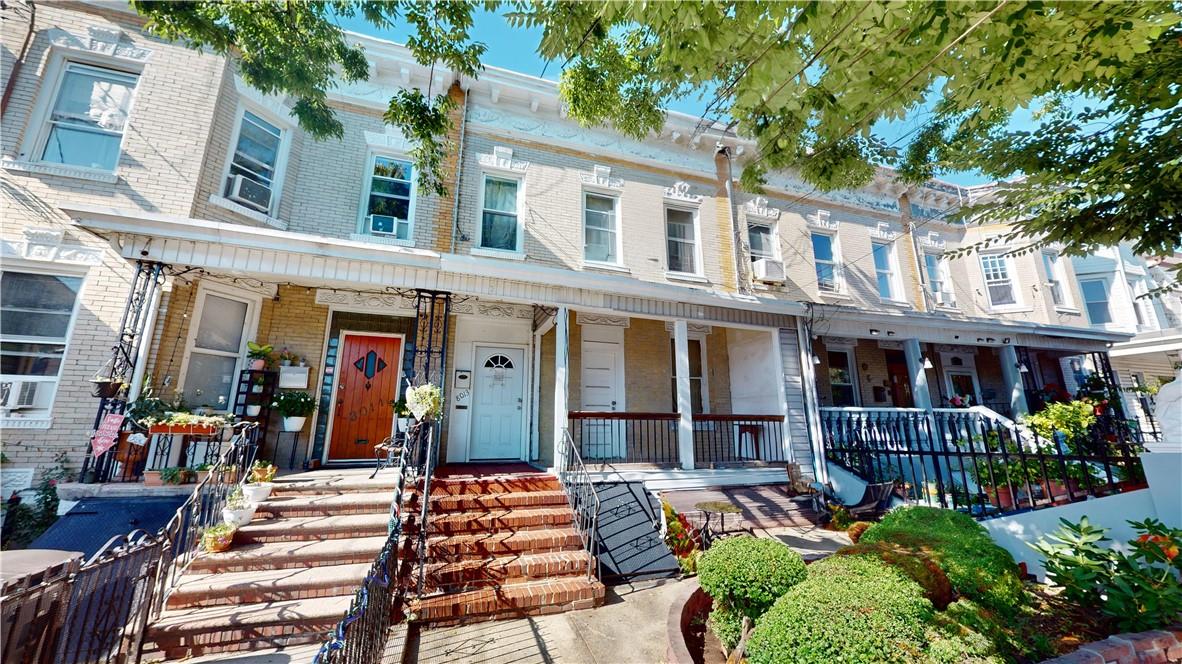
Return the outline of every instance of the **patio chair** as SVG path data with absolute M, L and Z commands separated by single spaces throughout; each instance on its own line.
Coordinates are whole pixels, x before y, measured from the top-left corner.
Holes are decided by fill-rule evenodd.
M 808 494 L 810 491 L 810 482 L 803 477 L 799 463 L 789 463 L 785 465 L 788 478 L 788 491 L 790 496 L 796 496 Z
M 393 465 L 401 451 L 402 444 L 405 439 L 405 435 L 401 434 L 397 434 L 386 438 L 379 443 L 375 444 L 374 449 L 376 464 L 375 469 L 369 479 L 373 479 L 382 469 Z
M 845 506 L 848 513 L 852 516 L 860 520 L 867 518 L 877 518 L 887 511 L 894 493 L 894 482 L 868 484 L 860 501 L 853 505 Z

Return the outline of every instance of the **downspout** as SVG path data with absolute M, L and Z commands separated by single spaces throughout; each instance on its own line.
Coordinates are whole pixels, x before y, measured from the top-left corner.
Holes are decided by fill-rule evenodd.
M 459 223 L 458 219 L 461 190 L 460 184 L 463 164 L 467 111 L 470 91 L 470 85 L 468 90 L 464 90 L 464 99 L 461 111 L 461 116 L 454 183 L 452 219 L 452 227 L 450 247 L 449 253 L 454 254 L 456 250 L 457 238 L 459 234 Z
M 0 114 L 6 112 L 13 89 L 27 55 L 35 29 L 36 7 L 34 2 L 30 1 L 26 3 L 30 10 L 28 27 L 19 53 L 14 61 L 12 70 L 5 84 L 2 97 L 0 97 Z
M 734 196 L 733 179 L 733 163 L 730 148 L 719 142 L 716 146 L 716 153 L 724 156 L 726 163 L 725 189 L 728 202 L 728 213 L 732 228 L 736 270 L 736 275 L 739 291 L 745 293 L 750 290 L 742 233 L 739 227 Z

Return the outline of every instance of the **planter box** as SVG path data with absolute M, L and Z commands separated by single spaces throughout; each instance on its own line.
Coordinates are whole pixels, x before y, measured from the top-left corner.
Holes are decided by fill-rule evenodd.
M 144 486 L 163 486 L 163 483 L 161 479 L 159 470 L 147 470 L 143 472 L 143 482 Z
M 179 435 L 212 436 L 217 432 L 218 428 L 213 426 L 205 425 L 154 425 L 149 428 L 149 434 L 156 435 Z

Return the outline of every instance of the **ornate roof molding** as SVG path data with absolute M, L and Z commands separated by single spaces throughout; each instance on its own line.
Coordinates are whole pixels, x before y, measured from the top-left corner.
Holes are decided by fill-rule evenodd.
M 874 228 L 870 229 L 870 234 L 872 238 L 893 242 L 898 237 L 899 233 L 897 230 L 891 228 L 890 224 L 886 222 L 879 222 Z
M 768 207 L 768 198 L 760 196 L 748 201 L 743 207 L 743 209 L 746 215 L 769 220 L 778 220 L 781 213 L 780 209 Z
M 630 325 L 630 318 L 621 316 L 617 316 L 579 311 L 576 316 L 577 325 L 603 325 L 628 328 Z
M 810 227 L 828 231 L 837 231 L 839 226 L 839 222 L 831 217 L 830 211 L 819 209 L 814 213 L 807 216 L 807 222 Z
M 102 263 L 102 250 L 98 248 L 64 242 L 64 232 L 60 229 L 40 227 L 23 229 L 24 241 L 4 240 L 1 245 L 2 255 L 6 258 L 91 267 Z
M 607 166 L 595 165 L 592 172 L 588 173 L 584 172 L 579 174 L 583 184 L 589 186 L 607 189 L 618 190 L 622 190 L 624 185 L 623 178 L 611 177 L 611 168 Z
M 919 242 L 921 247 L 929 249 L 940 250 L 942 251 L 945 247 L 946 241 L 942 238 L 938 232 L 930 231 L 927 235 L 919 238 Z
M 479 154 L 478 159 L 481 166 L 485 168 L 510 172 L 519 174 L 526 172 L 530 162 L 513 159 L 513 149 L 505 146 L 495 146 L 491 154 Z
M 95 54 L 140 62 L 147 61 L 153 51 L 135 45 L 126 33 L 120 30 L 114 30 L 93 26 L 88 28 L 86 36 L 77 35 L 60 28 L 52 28 L 47 31 L 51 44 L 57 47 L 88 52 Z
M 679 181 L 664 190 L 664 198 L 670 200 L 697 205 L 701 203 L 704 196 L 690 193 L 690 184 L 684 181 Z

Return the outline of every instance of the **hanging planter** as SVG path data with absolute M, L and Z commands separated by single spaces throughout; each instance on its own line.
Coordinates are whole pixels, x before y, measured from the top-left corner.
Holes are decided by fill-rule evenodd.
M 125 387 L 127 385 L 120 380 L 106 379 L 100 380 L 92 380 L 93 386 L 92 395 L 98 398 L 113 399 L 118 397 Z

